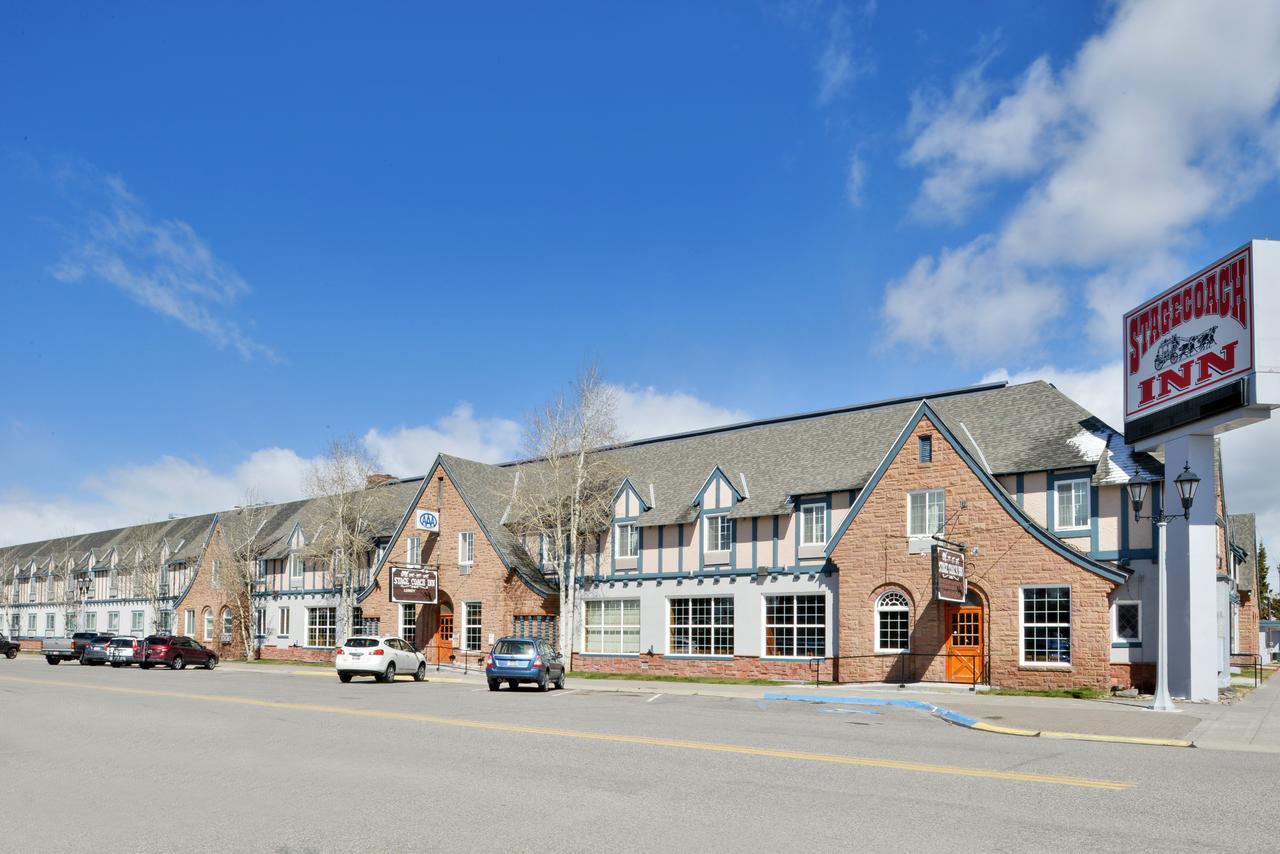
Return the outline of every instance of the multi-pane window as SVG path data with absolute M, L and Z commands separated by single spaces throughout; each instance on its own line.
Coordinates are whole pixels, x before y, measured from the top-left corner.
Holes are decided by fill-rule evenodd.
M 108 598 L 117 598 L 119 594 L 119 579 L 117 571 L 113 569 L 108 573 Z
M 801 504 L 800 546 L 825 546 L 827 537 L 827 508 L 825 504 Z
M 418 610 L 419 605 L 410 603 L 401 605 L 400 635 L 408 644 L 416 649 L 417 645 L 416 630 Z
M 422 542 L 421 537 L 416 536 L 412 536 L 407 539 L 407 556 L 406 560 L 407 564 L 414 566 L 419 565 L 421 561 L 421 550 Z
M 770 656 L 801 657 L 825 657 L 826 645 L 826 600 L 823 594 L 811 595 L 782 595 L 765 597 L 765 655 Z
M 230 608 L 224 608 L 222 612 L 222 635 L 230 635 L 233 631 L 234 624 L 233 613 Z
M 135 610 L 131 612 L 131 632 L 136 633 L 144 632 L 144 626 L 145 612 L 140 610 Z
M 356 634 L 368 636 L 380 636 L 380 618 L 374 617 L 365 617 L 361 607 L 352 607 L 351 618 L 349 634 Z
M 266 608 L 259 608 L 255 610 L 255 634 L 260 637 L 265 635 L 267 627 Z
M 906 596 L 898 591 L 887 591 L 880 596 L 876 605 L 876 652 L 905 652 L 909 650 L 910 628 L 910 603 Z
M 214 628 L 214 616 L 211 609 L 205 608 L 203 612 L 203 639 L 207 641 L 212 639 Z
M 638 530 L 634 524 L 626 523 L 616 524 L 616 557 L 621 558 L 636 558 L 639 553 L 639 541 Z
M 85 622 L 84 631 L 97 631 L 97 613 L 90 611 L 85 614 Z
M 173 611 L 170 609 L 165 609 L 161 611 L 159 621 L 159 633 L 169 633 L 173 624 Z
M 77 616 L 75 612 L 69 611 L 65 614 L 64 620 L 65 630 L 65 634 L 69 636 L 77 631 Z M 15 621 L 17 618 L 15 615 Z
M 729 656 L 734 654 L 734 601 L 731 597 L 671 599 L 670 607 L 669 653 L 675 655 L 706 655 Z
M 20 615 L 14 614 L 11 618 L 10 634 L 15 637 L 21 635 L 21 620 Z M 69 626 L 68 629 L 68 634 L 73 633 L 73 628 Z
M 114 633 L 118 633 L 120 626 L 120 613 L 116 611 L 108 612 L 107 630 Z M 53 615 L 49 615 L 49 628 L 52 629 Z
M 945 532 L 945 490 L 938 489 L 909 493 L 908 537 L 928 537 Z
M 298 587 L 302 586 L 305 569 L 305 560 L 301 557 L 295 554 L 289 556 L 289 574 L 291 587 Z
M 37 616 L 34 612 L 28 615 L 28 636 L 36 636 L 36 628 Z
M 55 621 L 56 615 L 53 613 L 47 613 L 45 619 L 45 632 L 46 636 L 53 636 L 55 629 Z M 118 624 L 118 614 L 116 614 L 117 620 Z M 109 622 L 109 628 L 112 628 Z
M 333 647 L 336 643 L 336 607 L 316 607 L 307 609 L 307 646 L 316 647 Z
M 477 651 L 483 649 L 482 619 L 482 602 L 465 602 L 464 607 L 464 642 L 466 650 Z
M 1024 587 L 1021 591 L 1022 603 L 1021 613 L 1022 633 L 1022 662 L 1026 664 L 1071 664 L 1071 615 L 1070 588 L 1066 586 Z
M 1141 642 L 1141 603 L 1136 601 L 1122 601 L 1116 602 L 1113 610 L 1114 616 L 1114 640 L 1118 642 Z
M 617 599 L 613 600 L 593 600 L 585 603 L 585 651 L 589 653 L 616 654 L 638 654 L 640 642 L 640 599 Z
M 290 624 L 291 610 L 287 607 L 280 607 L 278 611 L 278 636 L 290 637 Z
M 458 563 L 460 567 L 471 567 L 474 562 L 474 531 L 462 531 L 459 533 L 458 548 Z
M 1090 484 L 1087 478 L 1055 483 L 1056 505 L 1056 528 L 1061 529 L 1078 529 L 1090 527 Z
M 733 522 L 727 515 L 708 516 L 704 518 L 704 525 L 706 534 L 705 551 L 712 552 L 728 551 L 732 545 Z

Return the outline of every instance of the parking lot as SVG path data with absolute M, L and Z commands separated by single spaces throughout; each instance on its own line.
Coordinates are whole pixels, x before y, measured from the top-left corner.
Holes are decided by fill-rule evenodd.
M 47 666 L 32 655 L 0 664 L 0 756 L 17 808 L 0 811 L 3 850 L 164 851 L 179 847 L 253 851 L 520 850 L 551 840 L 565 850 L 816 848 L 939 846 L 992 850 L 1045 850 L 1069 841 L 1104 851 L 1162 842 L 1174 848 L 1218 848 L 1228 826 L 1263 848 L 1275 837 L 1275 819 L 1225 808 L 1222 793 L 1270 785 L 1275 757 L 1011 738 L 964 730 L 906 709 L 843 709 L 793 702 L 583 690 L 489 692 L 482 684 L 450 674 L 386 685 L 362 680 L 343 685 L 324 668 L 224 665 L 211 672 Z

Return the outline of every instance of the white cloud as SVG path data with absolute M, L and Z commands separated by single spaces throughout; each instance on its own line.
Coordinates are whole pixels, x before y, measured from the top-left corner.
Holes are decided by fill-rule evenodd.
M 1275 486 L 1280 476 L 1275 448 L 1280 447 L 1280 413 L 1273 413 L 1272 420 L 1231 431 L 1222 437 L 1224 486 L 1229 513 L 1257 513 L 1257 534 L 1264 543 L 1269 543 L 1272 560 L 1276 556 L 1280 542 L 1280 497 Z
M 906 344 L 917 350 L 950 349 L 964 362 L 973 362 L 1034 345 L 1042 325 L 1060 316 L 1065 302 L 1060 288 L 1047 279 L 1032 279 L 1026 271 L 1006 265 L 990 241 L 982 238 L 958 249 L 943 251 L 938 258 L 921 257 L 903 277 L 889 284 L 883 308 L 888 342 Z
M 1220 7 L 1196 1 L 1135 0 L 1117 5 L 1104 30 L 1084 44 L 1073 59 L 1056 74 L 1045 57 L 1035 60 L 1014 84 L 1004 87 L 986 81 L 984 60 L 960 78 L 948 100 L 917 96 L 906 162 L 926 168 L 915 209 L 953 220 L 962 215 L 997 182 L 1018 179 L 1032 182 L 998 230 L 964 246 L 919 259 L 908 275 L 889 286 L 885 307 L 891 338 L 902 340 L 902 303 L 942 299 L 944 305 L 963 304 L 968 316 L 1005 315 L 1008 288 L 1040 280 L 1050 269 L 1060 281 L 1079 274 L 1088 307 L 1098 315 L 1092 338 L 1109 342 L 1103 330 L 1118 321 L 1114 313 L 1138 292 L 1171 282 L 1195 266 L 1176 263 L 1195 241 L 1197 227 L 1226 214 L 1275 177 L 1280 156 L 1277 104 L 1280 94 L 1280 4 L 1267 1 L 1236 3 L 1226 15 Z M 1022 332 L 987 343 L 988 352 L 1010 354 L 1030 347 L 1056 313 L 1037 312 L 1026 315 Z M 1001 285 L 987 288 L 948 273 L 950 260 L 970 259 Z M 972 351 L 962 336 L 950 342 L 963 354 Z
M 816 64 L 819 81 L 818 104 L 825 105 L 847 94 L 856 81 L 873 73 L 874 65 L 864 51 L 860 50 L 855 39 L 853 29 L 853 14 L 845 4 L 837 4 L 826 19 L 826 41 Z M 875 3 L 868 3 L 862 7 L 860 14 L 865 18 L 873 17 L 875 10 Z
M 368 431 L 363 440 L 366 447 L 378 460 L 385 470 L 398 476 L 426 474 L 438 453 L 446 453 L 484 462 L 496 462 L 513 459 L 519 455 L 521 440 L 521 427 L 517 422 L 503 418 L 476 418 L 471 404 L 463 402 L 458 404 L 450 414 L 441 418 L 432 426 L 402 427 L 390 433 L 384 433 L 375 428 Z
M 866 178 L 866 164 L 864 159 L 856 152 L 851 155 L 848 175 L 846 183 L 846 198 L 852 207 L 861 207 L 863 200 L 863 189 Z
M 240 503 L 249 495 L 272 502 L 291 500 L 304 496 L 313 460 L 287 448 L 274 447 L 257 450 L 229 469 L 219 470 L 196 459 L 165 456 L 148 463 L 111 467 L 85 478 L 73 494 L 43 496 L 19 489 L 0 494 L 0 545 L 26 542 L 64 534 L 95 531 L 166 518 L 171 514 L 193 515 L 227 509 Z M 369 429 L 362 438 L 365 448 L 377 459 L 382 470 L 401 477 L 425 474 L 439 452 L 495 463 L 521 455 L 521 427 L 516 421 L 501 417 L 477 417 L 471 404 L 462 401 L 448 414 L 427 425 L 402 426 L 394 430 Z M 632 439 L 746 420 L 746 412 L 715 406 L 683 392 L 666 393 L 652 387 L 614 387 L 619 423 Z
M 57 175 L 60 184 L 90 211 L 85 224 L 73 233 L 71 249 L 49 271 L 61 282 L 103 281 L 120 289 L 140 305 L 178 322 L 222 348 L 231 348 L 247 359 L 259 356 L 275 359 L 271 349 L 247 336 L 225 313 L 235 302 L 250 292 L 249 285 L 235 270 L 215 256 L 207 242 L 185 221 L 153 218 L 120 177 L 101 173 L 92 167 L 83 164 L 64 167 Z
M 628 439 L 637 439 L 682 432 L 744 421 L 750 417 L 745 411 L 720 407 L 683 392 L 665 393 L 652 387 L 634 388 L 611 386 L 616 398 L 618 423 Z
M 1112 427 L 1118 429 L 1123 426 L 1123 382 L 1120 362 L 1116 361 L 1094 369 L 1064 370 L 1046 365 L 1036 369 L 1023 369 L 1012 372 L 1004 368 L 988 372 L 980 382 L 1006 381 L 1012 384 L 1041 380 L 1051 383 L 1067 396 Z

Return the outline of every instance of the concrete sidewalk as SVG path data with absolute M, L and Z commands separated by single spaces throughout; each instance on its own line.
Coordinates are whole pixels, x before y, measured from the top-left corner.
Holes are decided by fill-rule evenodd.
M 1280 753 L 1280 674 L 1273 674 L 1271 678 L 1241 700 L 1220 708 L 1217 715 L 1204 717 L 1190 735 L 1196 746 L 1209 749 Z

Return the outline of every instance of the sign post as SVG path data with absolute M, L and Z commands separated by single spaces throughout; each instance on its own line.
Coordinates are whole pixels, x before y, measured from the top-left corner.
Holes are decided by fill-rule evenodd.
M 1155 608 L 1159 615 L 1157 672 L 1168 674 L 1169 694 L 1195 701 L 1217 699 L 1220 674 L 1229 673 L 1229 660 L 1224 661 L 1217 640 L 1219 598 L 1216 562 L 1216 522 L 1218 501 L 1213 438 L 1221 433 L 1270 418 L 1270 400 L 1280 400 L 1280 373 L 1266 367 L 1280 365 L 1280 330 L 1257 327 L 1256 319 L 1275 316 L 1280 298 L 1280 243 L 1255 239 L 1125 313 L 1123 320 L 1122 357 L 1124 368 L 1125 442 L 1139 451 L 1162 451 L 1166 470 L 1159 508 L 1153 503 L 1153 510 L 1179 506 L 1173 477 L 1186 466 L 1205 477 L 1206 493 L 1190 508 L 1186 524 L 1156 530 L 1157 565 L 1149 569 L 1136 562 L 1137 573 L 1153 572 L 1159 579 Z

